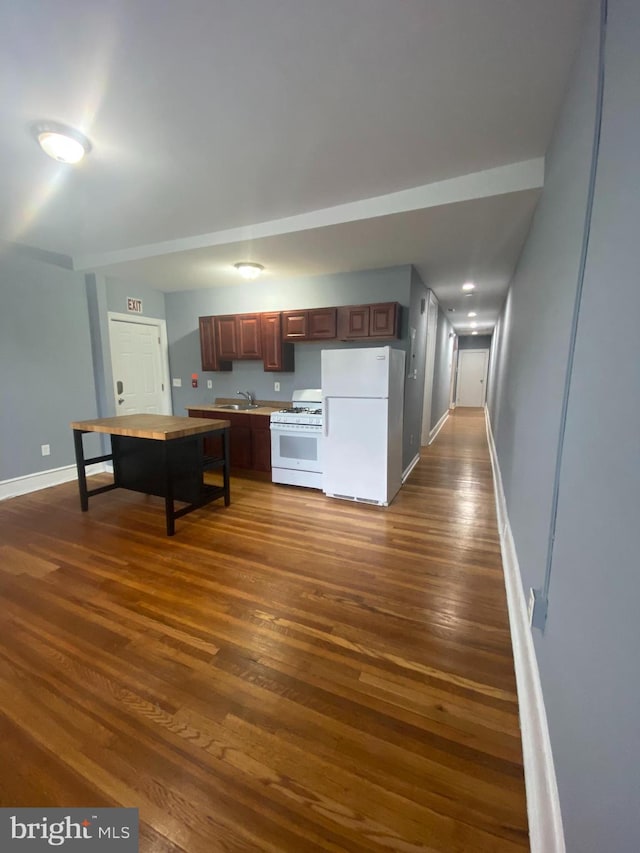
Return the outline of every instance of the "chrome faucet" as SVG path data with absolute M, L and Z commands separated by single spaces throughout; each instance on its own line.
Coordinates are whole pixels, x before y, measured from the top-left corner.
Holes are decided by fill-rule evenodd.
M 244 391 L 238 390 L 236 393 L 244 398 L 248 401 L 250 405 L 255 405 L 255 396 L 252 392 L 248 391 Z

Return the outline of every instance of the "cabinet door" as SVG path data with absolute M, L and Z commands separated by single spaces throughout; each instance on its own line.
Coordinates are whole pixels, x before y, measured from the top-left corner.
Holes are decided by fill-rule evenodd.
M 338 309 L 338 338 L 342 340 L 368 338 L 370 325 L 370 305 L 361 305 L 359 306 L 343 306 Z
M 308 311 L 290 311 L 282 313 L 282 331 L 284 340 L 306 340 L 308 336 Z
M 231 363 L 227 361 L 220 361 L 215 344 L 216 339 L 215 334 L 215 326 L 214 322 L 215 318 L 211 316 L 199 317 L 200 351 L 201 349 L 201 363 L 203 371 L 230 371 L 232 367 Z
M 222 415 L 216 414 L 217 417 L 223 417 L 230 421 L 230 459 L 232 468 L 251 468 L 251 432 L 250 428 L 251 416 L 243 413 L 231 412 Z
M 238 358 L 245 359 L 257 359 L 262 358 L 262 346 L 260 316 L 259 314 L 253 314 L 249 315 L 236 315 L 237 328 Z
M 292 343 L 285 343 L 282 338 L 282 318 L 280 312 L 261 314 L 263 363 L 265 372 L 294 372 L 294 349 Z
M 311 340 L 326 339 L 335 339 L 337 327 L 337 308 L 327 308 L 325 309 L 310 309 L 308 312 L 308 338 Z
M 388 303 L 372 304 L 370 307 L 370 327 L 369 336 L 372 338 L 393 338 L 398 337 L 399 329 L 400 311 L 400 307 L 399 303 Z
M 270 421 L 269 416 L 263 415 L 252 415 L 251 420 L 252 465 L 254 470 L 267 472 L 271 471 L 271 444 Z
M 216 316 L 214 325 L 218 358 L 221 360 L 230 360 L 238 358 L 238 348 L 236 315 L 230 315 L 228 316 Z

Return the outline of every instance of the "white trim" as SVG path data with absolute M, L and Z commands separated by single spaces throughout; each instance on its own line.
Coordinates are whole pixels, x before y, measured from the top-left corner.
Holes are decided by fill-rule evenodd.
M 402 475 L 401 482 L 404 483 L 411 473 L 413 469 L 420 460 L 420 455 L 418 452 L 405 470 Z
M 499 465 L 487 407 L 485 405 L 485 419 L 494 483 L 494 487 L 513 651 L 518 694 L 531 853 L 566 853 L 558 791 L 542 689 L 515 546 L 509 520 Z
M 429 434 L 428 445 L 432 444 L 439 432 L 442 428 L 446 422 L 449 416 L 449 410 L 448 408 L 438 422 L 430 432 Z
M 77 478 L 77 469 L 75 464 L 34 473 L 11 479 L 0 481 L 0 501 L 72 481 Z M 97 463 L 87 466 L 86 471 L 88 476 L 107 471 L 107 466 L 103 463 Z
M 117 411 L 117 396 L 115 385 L 113 366 L 113 354 L 112 321 L 133 323 L 139 325 L 150 325 L 157 328 L 160 339 L 162 382 L 164 387 L 162 400 L 163 414 L 173 415 L 168 352 L 168 341 L 166 320 L 158 318 L 153 318 L 135 314 L 127 314 L 107 311 L 107 321 L 109 344 L 109 350 L 111 363 L 112 389 L 114 404 L 114 411 Z

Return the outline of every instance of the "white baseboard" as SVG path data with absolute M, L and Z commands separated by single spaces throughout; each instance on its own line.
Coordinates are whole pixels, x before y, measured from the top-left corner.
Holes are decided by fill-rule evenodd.
M 77 470 L 75 464 L 31 474 L 11 479 L 0 481 L 0 500 L 8 499 L 77 479 Z M 107 466 L 103 462 L 87 466 L 86 472 L 88 476 L 107 471 Z
M 433 442 L 444 425 L 449 416 L 449 409 L 447 409 L 440 419 L 431 431 L 430 430 L 428 443 L 429 445 Z
M 488 412 L 485 405 L 486 427 L 493 473 L 495 497 L 502 555 L 519 704 L 531 853 L 565 853 L 565 843 L 555 771 L 540 679 L 515 546 L 509 520 L 499 465 Z
M 401 482 L 404 483 L 409 476 L 413 469 L 420 460 L 420 455 L 421 454 L 417 453 L 407 467 L 403 473 Z

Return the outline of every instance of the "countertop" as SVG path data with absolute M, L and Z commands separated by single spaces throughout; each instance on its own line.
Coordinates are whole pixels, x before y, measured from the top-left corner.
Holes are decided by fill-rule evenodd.
M 194 405 L 185 407 L 187 411 L 196 411 L 219 412 L 224 416 L 230 413 L 237 414 L 260 415 L 267 416 L 274 412 L 279 411 L 285 407 L 285 403 L 277 406 L 260 405 L 256 408 L 250 409 L 239 409 L 237 410 L 220 407 L 225 405 L 221 403 L 210 404 Z
M 209 432 L 215 429 L 222 429 L 230 427 L 230 421 L 222 419 L 208 419 L 150 414 L 134 414 L 105 418 L 73 422 L 69 425 L 75 430 L 165 441 Z

